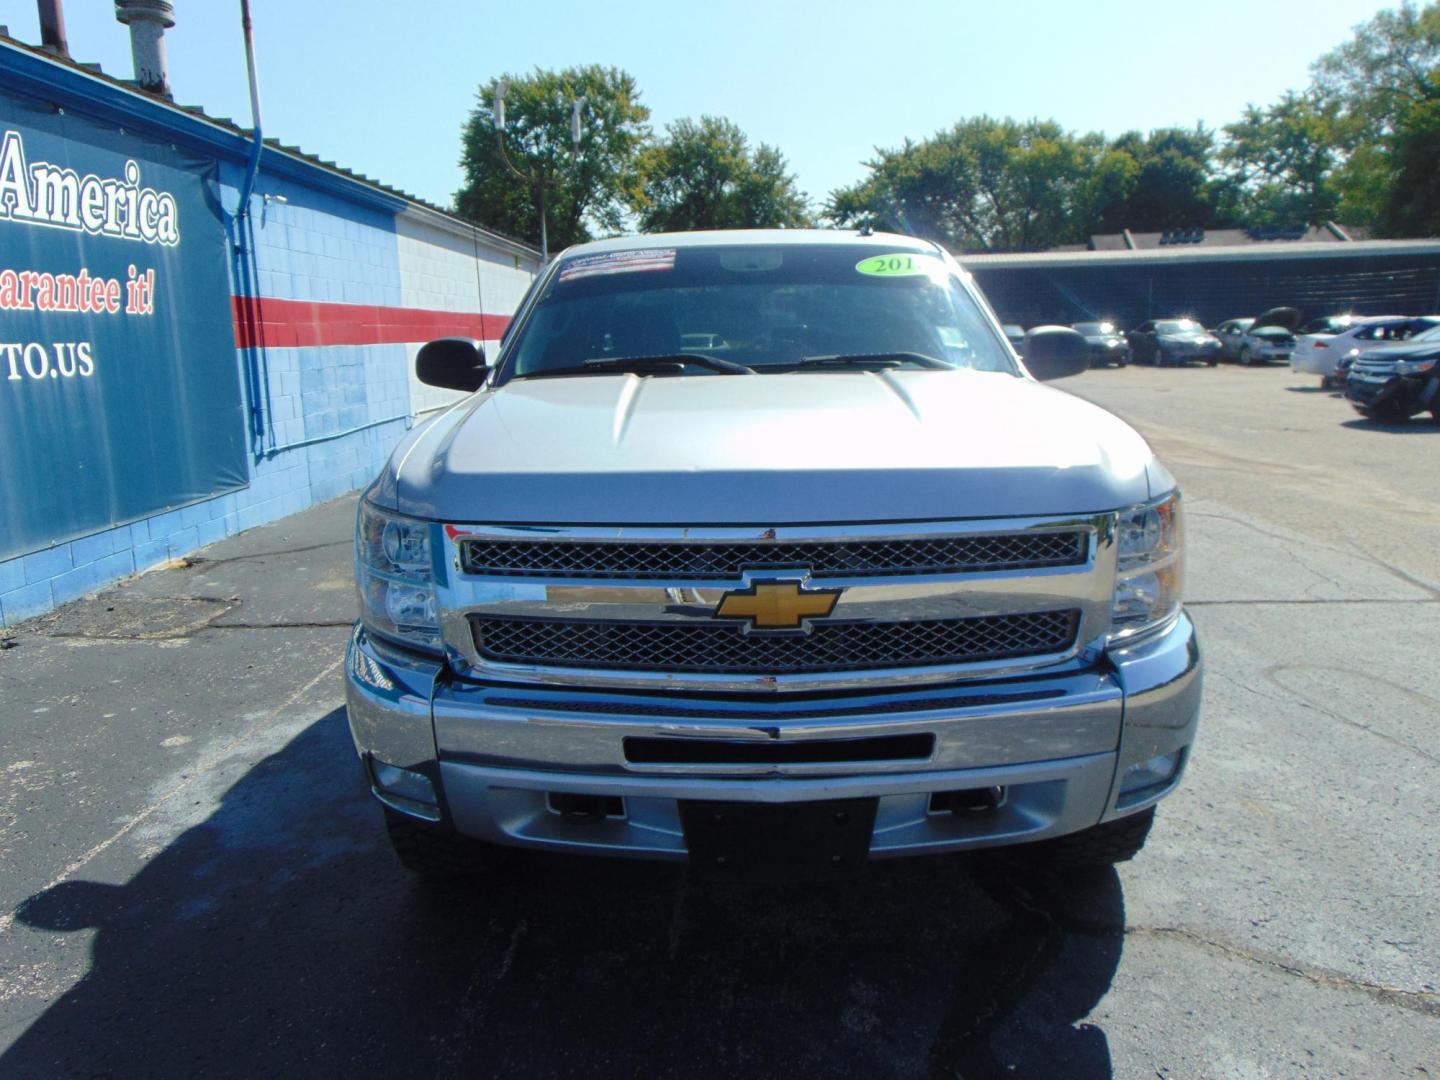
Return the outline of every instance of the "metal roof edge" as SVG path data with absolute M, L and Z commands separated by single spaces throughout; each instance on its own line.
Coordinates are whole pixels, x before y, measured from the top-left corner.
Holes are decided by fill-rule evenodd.
M 1237 262 L 1264 261 L 1279 258 L 1314 259 L 1339 259 L 1383 255 L 1440 255 L 1440 239 L 1415 240 L 1372 240 L 1325 244 L 1297 242 L 1170 249 L 1152 249 L 955 255 L 959 262 L 968 269 L 987 269 L 1037 267 L 1072 267 L 1108 264 L 1138 265 L 1195 262 Z

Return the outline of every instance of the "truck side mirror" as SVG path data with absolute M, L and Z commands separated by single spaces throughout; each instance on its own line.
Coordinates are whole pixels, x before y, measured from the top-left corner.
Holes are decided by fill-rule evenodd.
M 1024 337 L 1023 365 L 1036 379 L 1046 381 L 1071 376 L 1087 370 L 1090 362 L 1088 344 L 1081 334 L 1067 327 L 1049 325 L 1031 328 Z
M 483 385 L 487 375 L 487 369 L 484 349 L 479 341 L 467 338 L 441 338 L 422 345 L 416 358 L 416 375 L 421 382 L 436 387 L 465 391 L 474 391 Z

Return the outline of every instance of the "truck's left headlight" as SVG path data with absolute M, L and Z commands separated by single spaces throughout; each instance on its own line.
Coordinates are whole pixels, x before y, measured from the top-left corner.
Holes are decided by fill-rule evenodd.
M 1179 492 L 1175 491 L 1159 500 L 1134 507 L 1117 515 L 1118 562 L 1109 639 L 1110 643 L 1120 643 L 1165 625 L 1180 611 L 1183 580 L 1183 521 Z
M 438 650 L 441 643 L 431 551 L 433 524 L 384 512 L 361 500 L 356 535 L 356 565 L 362 621 L 370 629 L 383 636 L 427 649 Z

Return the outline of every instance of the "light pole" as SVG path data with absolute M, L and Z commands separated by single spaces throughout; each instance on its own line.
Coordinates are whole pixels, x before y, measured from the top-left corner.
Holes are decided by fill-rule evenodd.
M 509 80 L 501 79 L 495 85 L 492 113 L 497 135 L 497 144 L 502 160 L 511 173 L 534 189 L 540 215 L 542 262 L 548 262 L 547 186 L 559 184 L 557 180 L 545 176 L 540 168 L 533 174 L 521 171 L 510 159 L 505 147 L 505 101 L 509 88 Z M 582 132 L 582 111 L 588 99 L 583 95 L 572 101 L 571 133 L 572 139 L 572 162 L 578 157 Z

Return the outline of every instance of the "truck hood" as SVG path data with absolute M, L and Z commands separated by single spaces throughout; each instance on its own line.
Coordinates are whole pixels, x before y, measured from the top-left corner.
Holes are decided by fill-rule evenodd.
M 588 524 L 787 524 L 1089 513 L 1135 504 L 1173 483 L 1141 437 L 1116 417 L 1080 399 L 1032 381 L 997 372 L 883 371 L 728 376 L 642 377 L 631 374 L 519 380 L 473 395 L 406 439 L 369 494 L 377 503 L 417 517 L 457 522 Z

